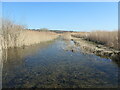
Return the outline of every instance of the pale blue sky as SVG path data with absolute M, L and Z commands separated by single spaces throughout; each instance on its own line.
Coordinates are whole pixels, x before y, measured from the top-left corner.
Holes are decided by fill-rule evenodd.
M 9 18 L 18 23 L 27 25 L 28 28 L 36 28 L 34 29 L 41 28 L 46 28 L 54 30 L 65 30 L 82 31 L 101 30 L 114 30 L 118 28 L 118 3 L 116 2 L 15 2 L 17 3 L 11 2 L 4 2 L 3 5 L 3 15 L 5 18 Z

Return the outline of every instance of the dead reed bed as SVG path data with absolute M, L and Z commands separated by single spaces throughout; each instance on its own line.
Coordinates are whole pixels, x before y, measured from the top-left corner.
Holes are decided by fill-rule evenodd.
M 70 40 L 71 38 L 71 33 L 70 32 L 66 32 L 62 34 L 63 39 L 66 40 Z
M 2 42 L 2 46 L 1 44 L 0 46 L 4 48 L 15 47 L 27 46 L 29 45 L 36 44 L 38 43 L 47 41 L 55 39 L 57 36 L 57 34 L 53 32 L 41 32 L 32 30 L 28 30 L 22 25 L 16 24 L 13 22 L 9 20 L 3 19 L 2 22 L 2 27 L 0 35 L 0 41 Z
M 49 41 L 54 39 L 57 38 L 58 35 L 56 33 L 50 32 L 46 32 L 32 31 L 26 30 L 19 36 L 19 40 L 20 42 L 18 44 L 22 41 L 23 45 L 29 45 L 36 44 L 42 42 Z
M 116 49 L 120 49 L 119 45 L 119 41 L 120 35 L 118 35 L 118 31 L 93 31 L 91 32 L 85 32 L 87 33 L 83 32 L 85 33 L 80 33 L 72 34 L 72 36 L 79 38 L 83 38 L 90 41 L 100 44 L 105 45 L 108 47 Z

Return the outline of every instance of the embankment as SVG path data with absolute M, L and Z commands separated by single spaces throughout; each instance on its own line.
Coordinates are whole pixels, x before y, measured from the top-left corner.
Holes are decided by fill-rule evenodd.
M 109 58 L 113 59 L 117 61 L 119 60 L 120 52 L 119 50 L 117 50 L 107 47 L 104 45 L 99 44 L 86 40 L 83 38 L 81 38 L 71 37 L 71 40 L 73 40 L 76 46 L 79 46 L 81 51 L 84 53 L 87 53 L 92 54 L 92 53 L 102 57 Z
M 72 33 L 72 36 L 78 38 L 82 38 L 88 41 L 95 42 L 93 43 L 104 45 L 104 46 L 118 50 L 120 50 L 120 42 L 119 44 L 120 39 L 119 41 L 120 35 L 119 36 L 120 32 L 119 31 L 118 33 L 117 29 L 116 31 L 96 31 L 86 32 L 82 32 Z

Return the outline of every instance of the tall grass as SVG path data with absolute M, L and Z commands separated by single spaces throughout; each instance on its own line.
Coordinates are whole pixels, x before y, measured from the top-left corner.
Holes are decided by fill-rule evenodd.
M 118 31 L 91 31 L 93 32 L 82 33 L 74 34 L 73 36 L 80 38 L 83 38 L 87 40 L 92 41 L 96 43 L 102 44 L 115 49 L 120 49 L 119 46 L 119 41 L 118 43 L 119 39 L 118 38 L 120 38 L 120 36 L 118 37 Z
M 23 31 L 24 30 L 24 26 L 16 24 L 15 23 L 11 21 L 6 19 L 2 19 L 2 34 L 3 44 L 4 48 L 10 47 L 14 47 L 12 46 L 16 47 L 18 43 L 18 40 L 20 35 Z
M 45 32 L 47 31 L 42 32 L 31 30 L 26 29 L 25 26 L 17 24 L 15 24 L 15 23 L 11 21 L 6 19 L 2 19 L 2 27 L 1 31 L 0 40 L 3 42 L 2 47 L 4 48 L 15 47 L 19 47 L 29 45 L 36 44 L 42 42 L 51 40 L 56 38 L 57 36 L 55 33 L 51 32 Z
M 68 32 L 66 32 L 62 34 L 63 39 L 66 40 L 70 40 L 71 38 L 71 34 Z

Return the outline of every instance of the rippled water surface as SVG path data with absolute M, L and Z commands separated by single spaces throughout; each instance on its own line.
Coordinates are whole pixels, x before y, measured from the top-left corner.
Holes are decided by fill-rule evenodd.
M 72 88 L 77 87 L 116 87 L 118 86 L 118 70 L 119 68 L 117 64 L 112 61 L 112 60 L 99 57 L 95 55 L 85 54 L 84 54 L 78 50 L 80 48 L 76 48 L 74 49 L 78 49 L 74 52 L 67 48 L 74 48 L 74 45 L 71 41 L 65 41 L 61 39 L 57 39 L 57 40 L 27 47 L 23 48 L 19 48 L 11 49 L 8 50 L 7 60 L 4 60 L 3 73 L 3 88 L 10 88 L 14 87 L 19 88 L 51 88 L 61 88 L 68 87 Z

